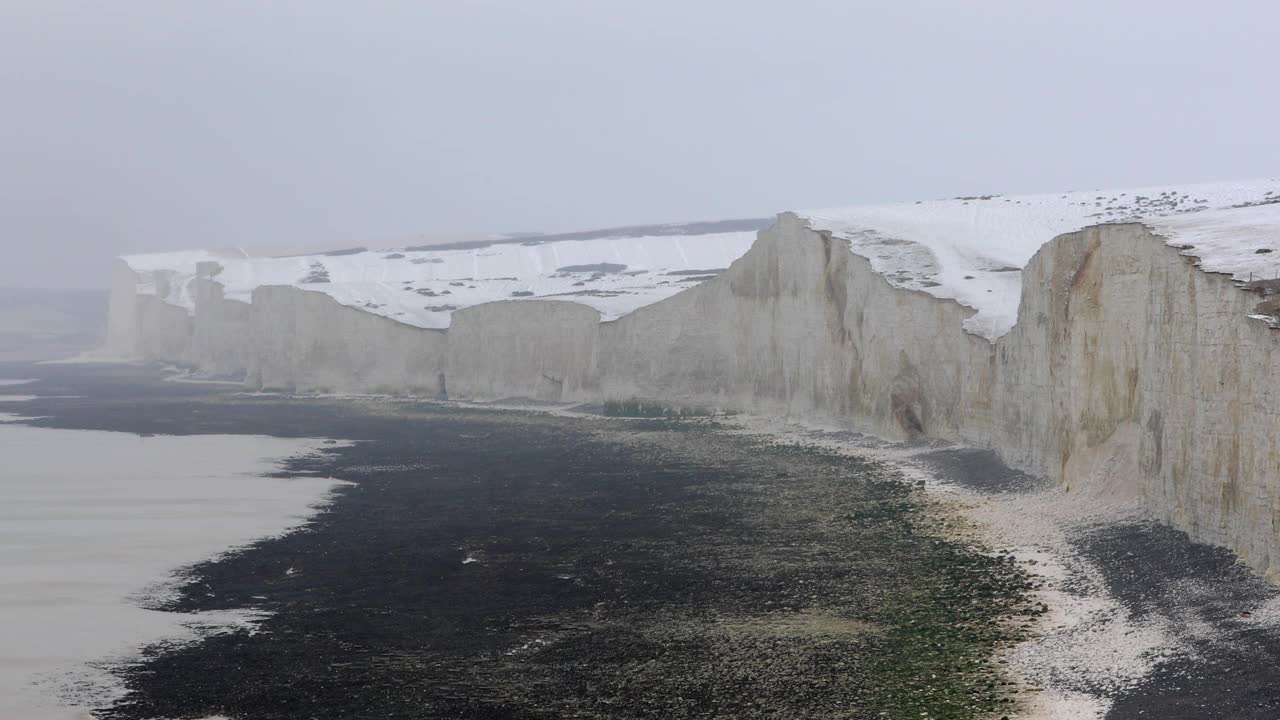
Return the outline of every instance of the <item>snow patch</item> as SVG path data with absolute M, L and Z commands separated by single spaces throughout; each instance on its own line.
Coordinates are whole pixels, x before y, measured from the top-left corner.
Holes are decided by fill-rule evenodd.
M 222 268 L 211 278 L 223 286 L 225 298 L 249 302 L 255 287 L 282 285 L 328 294 L 339 303 L 421 328 L 447 328 L 455 310 L 494 301 L 546 299 L 577 302 L 595 308 L 605 320 L 612 320 L 673 295 L 710 276 L 673 275 L 694 268 L 724 268 L 747 252 L 756 235 L 750 231 L 684 236 L 613 237 L 528 244 L 512 243 L 467 248 L 363 251 L 344 255 L 312 255 L 289 257 L 252 257 L 202 252 L 188 252 L 126 257 L 122 259 L 139 275 L 135 291 L 193 311 L 197 263 L 213 261 Z
M 1237 281 L 1272 280 L 1280 278 L 1280 191 L 1272 202 L 1244 207 L 1205 211 L 1193 214 L 1145 221 L 1155 233 L 1164 237 L 1168 243 L 1182 250 L 1184 255 L 1197 257 L 1204 271 L 1231 274 Z

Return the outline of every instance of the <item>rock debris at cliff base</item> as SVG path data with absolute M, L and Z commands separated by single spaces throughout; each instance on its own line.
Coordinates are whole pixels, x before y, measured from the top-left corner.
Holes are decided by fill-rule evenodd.
M 835 425 L 741 416 L 724 420 L 736 435 L 874 459 L 894 465 L 941 512 L 943 533 L 956 540 L 971 540 L 1017 562 L 1033 581 L 1033 600 L 1049 608 L 1032 622 L 1027 638 L 1002 652 L 1003 666 L 1019 679 L 1020 706 L 1012 716 L 1029 720 L 1147 720 L 1154 717 L 1189 720 L 1218 716 L 1256 720 L 1275 717 L 1280 704 L 1280 589 L 1256 576 L 1228 551 L 1193 541 L 1187 534 L 1155 522 L 1136 500 L 1076 495 L 1002 465 L 985 451 L 936 442 L 891 443 Z

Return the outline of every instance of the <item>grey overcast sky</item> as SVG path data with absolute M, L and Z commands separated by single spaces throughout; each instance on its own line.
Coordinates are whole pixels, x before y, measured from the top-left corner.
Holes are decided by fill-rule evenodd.
M 1280 175 L 1280 2 L 1217 0 L 991 0 L 777 0 L 152 0 L 0 0 L 0 286 L 104 287 L 113 254 L 194 247 L 389 244 L 434 232 L 580 229 L 628 223 L 765 216 L 784 209 L 998 192 L 1027 192 Z

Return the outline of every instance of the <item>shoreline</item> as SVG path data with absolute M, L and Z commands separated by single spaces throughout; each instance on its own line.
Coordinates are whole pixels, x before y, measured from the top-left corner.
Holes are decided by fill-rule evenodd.
M 145 607 L 181 585 L 181 567 L 300 527 L 331 498 L 336 482 L 323 478 L 272 479 L 287 457 L 316 451 L 322 441 L 286 440 L 258 436 L 142 437 L 125 433 L 34 428 L 6 418 L 0 429 L 0 454 L 5 458 L 4 505 L 0 510 L 1 635 L 6 639 L 0 654 L 0 716 L 57 720 L 73 713 L 59 704 L 96 704 L 120 695 L 124 690 L 102 664 L 123 665 L 136 661 L 136 648 L 141 644 L 193 642 L 210 629 L 253 624 L 254 613 L 242 611 L 182 615 L 152 611 Z
M 398 717 L 583 713 L 609 717 L 658 709 L 673 717 L 704 717 L 713 709 L 733 716 L 858 717 L 866 708 L 890 708 L 889 717 L 971 717 L 967 706 L 1010 707 L 1003 685 L 983 688 L 995 669 L 985 648 L 1015 631 L 985 620 L 1020 610 L 1024 581 L 1018 570 L 933 535 L 917 508 L 919 496 L 881 463 L 747 441 L 678 422 L 590 420 L 391 402 L 348 403 L 242 396 L 211 388 L 156 382 L 118 367 L 96 376 L 63 368 L 32 390 L 57 395 L 25 404 L 41 426 L 111 426 L 137 433 L 221 430 L 351 438 L 351 446 L 329 448 L 324 458 L 290 463 L 287 471 L 355 480 L 308 528 L 190 568 L 192 581 L 164 611 L 268 610 L 255 631 L 211 634 L 190 647 L 146 649 L 140 672 L 124 670 L 130 698 L 99 715 L 114 719 L 166 716 L 350 716 L 360 702 Z M 585 695 L 575 679 L 584 672 L 598 690 Z M 997 594 L 979 588 L 982 577 L 998 584 Z M 952 607 L 947 597 L 972 597 L 972 603 Z M 353 682 L 369 691 L 334 693 Z M 649 679 L 638 685 L 627 680 L 640 671 Z
M 1162 524 L 1134 498 L 1092 497 L 1071 493 L 1002 465 L 988 451 L 943 443 L 891 443 L 836 427 L 763 418 L 741 418 L 739 431 L 810 443 L 828 450 L 863 454 L 893 463 L 913 482 L 922 482 L 930 497 L 952 519 L 951 538 L 962 542 L 969 539 L 1012 555 L 1038 582 L 1037 596 L 1051 611 L 1038 620 L 1033 636 L 1004 655 L 1010 669 L 1020 675 L 1024 692 L 1017 718 L 1032 720 L 1142 719 L 1199 720 L 1213 713 L 1236 719 L 1269 720 L 1280 712 L 1280 600 L 1280 589 L 1255 573 L 1227 549 L 1193 541 L 1185 532 Z
M 1164 718 L 1193 720 L 1207 707 L 1232 707 L 1235 718 L 1269 718 L 1280 699 L 1271 689 L 1280 679 L 1270 658 L 1280 656 L 1280 601 L 1274 588 L 1252 575 L 1226 552 L 1190 542 L 1186 535 L 1154 524 L 1135 504 L 1066 494 L 1034 478 L 999 465 L 989 453 L 941 443 L 894 444 L 847 430 L 745 416 L 702 418 L 673 423 L 666 420 L 603 418 L 568 405 L 503 403 L 470 405 L 369 397 L 315 398 L 228 393 L 227 389 L 138 379 L 173 418 L 182 403 L 233 404 L 243 430 L 269 427 L 301 437 L 314 422 L 298 422 L 297 413 L 342 408 L 331 420 L 334 427 L 354 431 L 370 421 L 385 429 L 426 418 L 495 420 L 537 426 L 545 420 L 571 423 L 593 437 L 617 436 L 619 427 L 645 444 L 662 428 L 681 427 L 802 455 L 834 453 L 856 461 L 888 463 L 898 482 L 917 489 L 934 529 L 951 542 L 978 548 L 989 557 L 1007 558 L 1032 580 L 1036 603 L 1045 603 L 1045 612 L 1014 629 L 1026 637 L 992 659 L 1015 675 L 1018 702 L 1009 717 L 1043 720 L 1142 718 L 1141 709 L 1163 704 Z M 66 422 L 90 424 L 75 386 L 47 381 Z M 114 418 L 143 432 L 164 427 L 165 417 Z M 105 386 L 121 393 L 120 377 L 149 371 L 106 370 Z M 1179 592 L 1195 585 L 1219 587 L 1226 603 L 1207 593 Z M 472 546 L 460 562 L 471 567 L 486 555 Z M 1244 693 L 1236 692 L 1224 669 L 1243 677 Z M 200 422 L 214 428 L 228 425 L 213 412 Z M 1161 574 L 1141 573 L 1143 565 L 1165 568 Z M 1135 552 L 1114 552 L 1135 543 Z M 1164 598 L 1154 605 L 1148 595 Z

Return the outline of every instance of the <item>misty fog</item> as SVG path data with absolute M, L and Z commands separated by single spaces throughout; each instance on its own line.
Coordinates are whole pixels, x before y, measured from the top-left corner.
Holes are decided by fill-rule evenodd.
M 398 243 L 487 232 L 572 230 L 632 223 L 767 216 L 779 210 L 996 192 L 1029 192 L 1265 176 L 1277 167 L 1274 27 L 1280 15 L 1271 3 L 1108 2 L 860 3 L 739 1 L 599 3 L 576 0 L 449 2 L 85 2 L 8 0 L 0 4 L 0 214 L 0 286 L 103 288 L 113 254 L 200 247 L 309 248 Z

